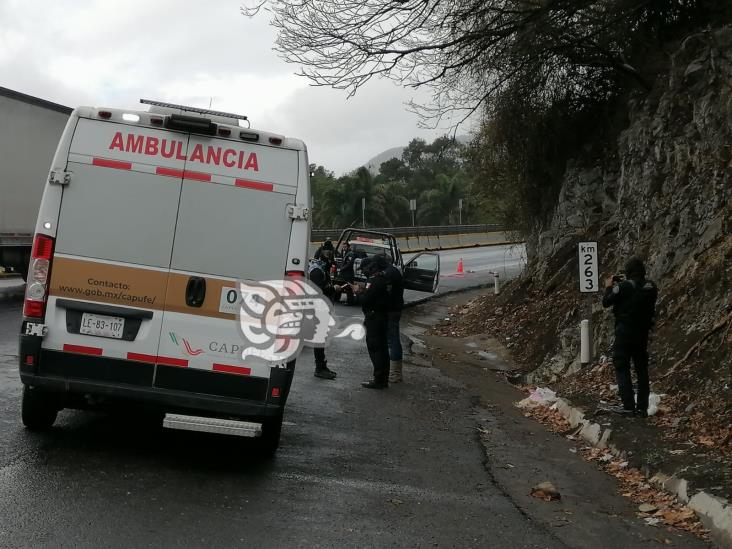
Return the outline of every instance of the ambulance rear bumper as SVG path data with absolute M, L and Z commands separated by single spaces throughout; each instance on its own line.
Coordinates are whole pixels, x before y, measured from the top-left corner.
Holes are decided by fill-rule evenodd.
M 20 354 L 20 377 L 24 384 L 45 389 L 59 396 L 63 407 L 77 408 L 87 394 L 94 401 L 112 404 L 137 404 L 177 413 L 222 414 L 252 418 L 262 418 L 280 415 L 286 402 L 295 365 L 287 369 L 273 369 L 270 378 L 252 377 L 116 359 L 45 350 L 40 348 L 40 338 L 21 335 Z M 27 364 L 23 357 L 34 356 L 33 365 Z

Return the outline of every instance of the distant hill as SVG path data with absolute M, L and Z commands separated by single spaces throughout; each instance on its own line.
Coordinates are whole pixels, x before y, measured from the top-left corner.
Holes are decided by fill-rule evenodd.
M 382 163 L 394 158 L 400 159 L 406 146 L 394 147 L 386 150 L 378 154 L 362 165 L 367 168 L 372 175 L 378 175 L 380 167 Z M 462 144 L 466 144 L 470 141 L 470 137 L 466 135 L 460 135 L 455 138 Z
M 400 159 L 405 148 L 405 146 L 401 146 L 399 147 L 394 147 L 382 152 L 369 160 L 364 165 L 372 175 L 376 175 L 379 173 L 379 169 L 382 163 L 394 158 Z

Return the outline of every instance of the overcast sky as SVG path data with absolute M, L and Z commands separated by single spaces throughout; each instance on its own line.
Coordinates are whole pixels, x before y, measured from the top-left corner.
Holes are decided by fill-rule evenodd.
M 339 174 L 355 168 L 389 147 L 406 145 L 413 136 L 430 140 L 444 132 L 418 129 L 416 115 L 408 112 L 404 104 L 416 94 L 386 81 L 373 81 L 348 101 L 343 91 L 308 86 L 308 80 L 293 75 L 298 67 L 284 63 L 272 50 L 276 32 L 269 25 L 269 14 L 263 13 L 252 20 L 240 15 L 241 0 L 128 0 L 117 2 L 105 0 L 0 0 L 0 86 L 71 106 L 88 105 L 139 109 L 138 99 L 142 97 L 207 108 L 211 99 L 213 109 L 248 115 L 253 127 L 304 139 L 308 146 L 311 162 L 317 162 Z

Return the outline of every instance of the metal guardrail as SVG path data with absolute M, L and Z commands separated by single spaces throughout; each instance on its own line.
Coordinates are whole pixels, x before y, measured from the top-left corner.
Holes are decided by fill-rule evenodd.
M 376 228 L 368 227 L 367 230 L 389 233 L 396 237 L 438 236 L 449 235 L 479 233 L 496 232 L 504 230 L 503 226 L 496 224 L 481 224 L 479 225 L 460 225 L 438 226 L 396 227 L 388 227 Z M 310 241 L 314 242 L 321 242 L 330 237 L 334 242 L 345 228 L 337 228 L 335 229 L 312 229 Z M 353 227 L 355 230 L 359 227 Z

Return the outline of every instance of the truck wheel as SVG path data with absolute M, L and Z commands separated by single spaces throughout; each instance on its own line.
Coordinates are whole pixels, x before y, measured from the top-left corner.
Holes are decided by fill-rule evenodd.
M 263 421 L 262 426 L 262 434 L 260 440 L 259 440 L 261 453 L 268 457 L 274 456 L 279 446 L 283 417 L 279 416 L 274 418 L 269 418 Z
M 58 409 L 52 394 L 24 385 L 22 398 L 21 415 L 23 424 L 31 431 L 40 431 L 49 429 L 56 420 Z

